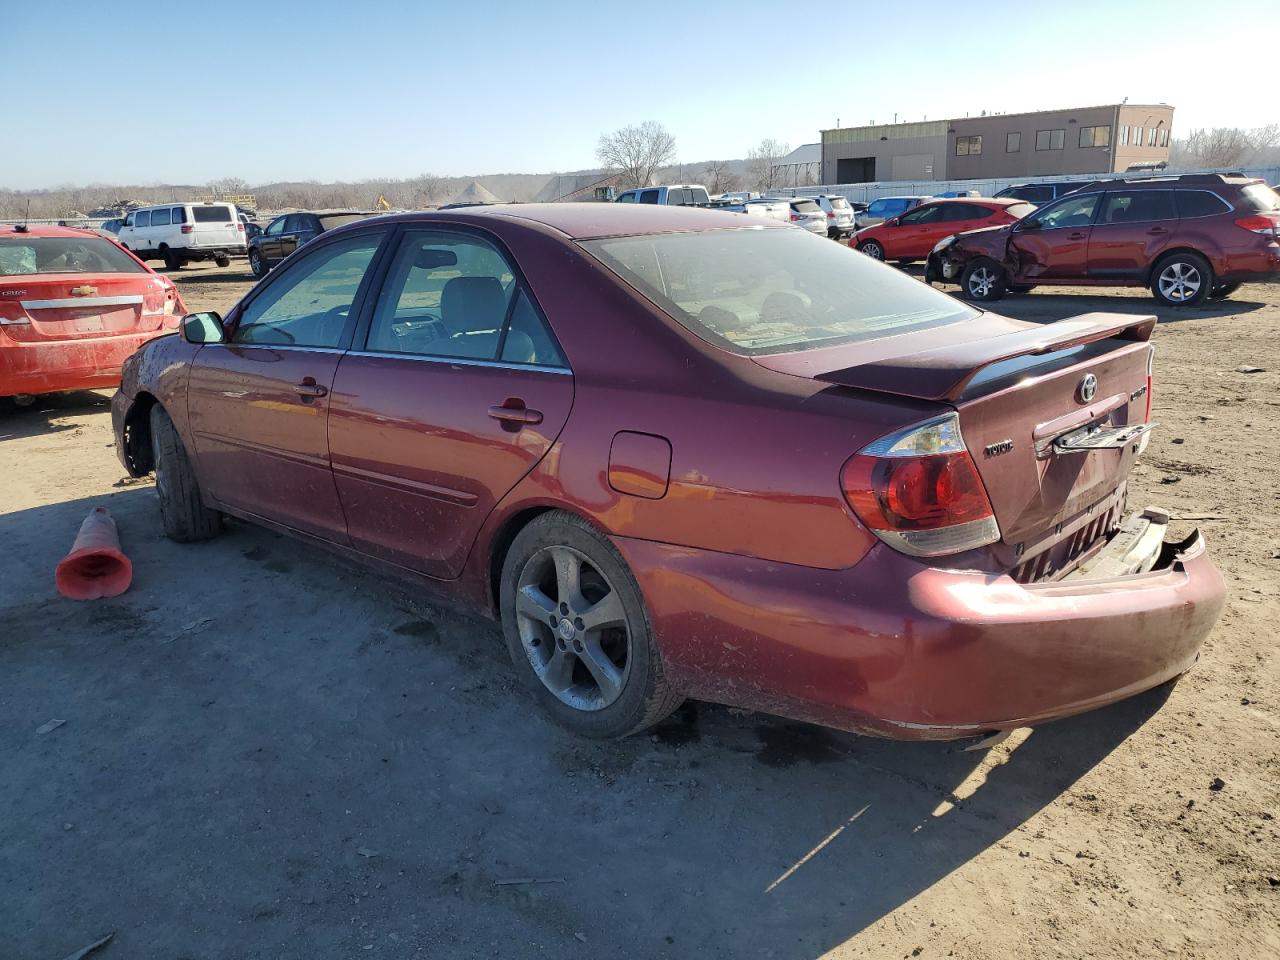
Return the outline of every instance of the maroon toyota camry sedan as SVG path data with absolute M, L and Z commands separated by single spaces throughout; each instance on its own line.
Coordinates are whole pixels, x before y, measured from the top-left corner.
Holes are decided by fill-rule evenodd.
M 894 738 L 951 739 L 1045 721 L 1116 701 L 1179 676 L 1191 666 L 1223 603 L 1224 587 L 1199 534 L 1166 543 L 1167 514 L 1127 508 L 1126 479 L 1151 430 L 1152 319 L 1093 313 L 1042 327 L 979 311 L 863 255 L 790 226 L 709 210 L 599 204 L 489 206 L 371 219 L 332 231 L 289 257 L 226 315 L 188 315 L 178 335 L 152 341 L 129 360 L 112 409 L 119 453 L 132 476 L 155 470 L 164 530 L 179 542 L 215 536 L 224 513 L 271 527 L 406 575 L 500 618 L 511 658 L 546 710 L 569 729 L 594 737 L 622 736 L 655 724 L 689 696 Z

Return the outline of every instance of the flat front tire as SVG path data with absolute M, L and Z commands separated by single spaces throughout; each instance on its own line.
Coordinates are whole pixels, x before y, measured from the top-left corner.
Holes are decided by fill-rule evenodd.
M 197 478 L 182 441 L 170 417 L 161 406 L 155 405 L 150 412 L 151 438 L 154 457 L 156 485 L 163 527 L 166 536 L 177 542 L 194 542 L 210 539 L 219 532 L 220 516 L 218 512 L 207 507 L 203 502 Z
M 684 699 L 668 684 L 641 593 L 623 558 L 603 533 L 585 520 L 563 511 L 550 511 L 532 520 L 516 537 L 503 562 L 500 585 L 501 618 L 508 651 L 516 670 L 543 708 L 559 725 L 580 736 L 603 739 L 620 738 L 655 725 L 675 710 Z

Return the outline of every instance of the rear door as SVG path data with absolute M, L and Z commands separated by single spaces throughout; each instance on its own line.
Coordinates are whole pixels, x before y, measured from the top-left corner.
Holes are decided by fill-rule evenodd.
M 342 358 L 335 381 L 328 431 L 334 472 L 353 546 L 373 556 L 441 579 L 458 576 L 481 526 L 498 501 L 546 454 L 566 421 L 573 400 L 573 379 L 555 340 L 510 258 L 487 238 L 471 232 L 413 229 L 404 231 L 377 298 L 371 298 L 365 343 Z
M 1109 191 L 1104 195 L 1098 217 L 1090 232 L 1088 255 L 1088 273 L 1091 278 L 1139 281 L 1144 279 L 1149 268 L 1171 242 L 1179 224 L 1173 190 L 1146 189 Z
M 1087 276 L 1089 239 L 1093 221 L 1099 205 L 1100 193 L 1072 195 L 1038 210 L 1015 225 L 1010 233 L 1011 254 L 1016 264 L 1016 277 L 1020 280 L 1079 279 Z
M 330 465 L 326 425 L 334 373 L 354 330 L 356 309 L 363 299 L 375 257 L 388 229 L 373 229 L 309 248 L 308 254 L 278 273 L 272 273 L 228 319 L 233 329 L 227 343 L 202 346 L 190 365 L 188 408 L 202 486 L 209 495 L 226 506 L 338 543 L 347 543 L 346 525 Z
M 220 248 L 233 247 L 242 244 L 241 236 L 235 209 L 229 204 L 213 203 L 215 204 L 194 204 L 190 207 L 193 229 L 189 246 L 193 247 Z

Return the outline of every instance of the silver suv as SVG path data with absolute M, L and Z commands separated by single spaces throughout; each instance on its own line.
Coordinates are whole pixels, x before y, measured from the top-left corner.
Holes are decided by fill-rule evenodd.
M 856 230 L 854 211 L 851 204 L 843 195 L 819 195 L 812 198 L 824 212 L 826 217 L 827 234 L 829 238 L 838 240 L 853 234 Z

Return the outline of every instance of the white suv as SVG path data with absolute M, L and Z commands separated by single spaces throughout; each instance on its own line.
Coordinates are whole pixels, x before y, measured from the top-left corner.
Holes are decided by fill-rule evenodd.
M 229 265 L 231 255 L 242 256 L 246 255 L 246 230 L 233 204 L 212 202 L 168 204 L 140 208 L 129 213 L 117 236 L 118 241 L 142 260 L 162 258 L 167 269 L 176 270 L 188 261 L 213 259 L 219 267 Z

